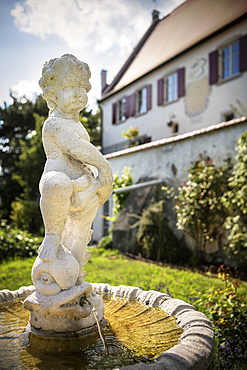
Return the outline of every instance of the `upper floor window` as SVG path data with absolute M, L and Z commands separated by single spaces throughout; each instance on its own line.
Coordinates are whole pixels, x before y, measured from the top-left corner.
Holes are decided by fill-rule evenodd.
M 147 85 L 141 89 L 134 92 L 130 95 L 126 96 L 120 100 L 112 104 L 112 124 L 120 123 L 131 117 L 144 113 L 151 109 L 152 103 L 151 104 L 152 98 L 152 84 Z
M 185 69 L 184 67 L 162 78 L 157 81 L 158 93 L 158 102 L 157 100 L 158 105 L 163 105 L 164 103 L 168 103 L 172 102 L 185 95 Z
M 147 88 L 145 87 L 143 88 L 137 92 L 137 113 L 141 114 L 146 112 L 147 110 Z
M 171 74 L 165 78 L 165 84 L 166 88 L 165 95 L 165 100 L 166 102 L 170 102 L 178 99 L 178 73 L 176 72 L 172 74 Z
M 226 79 L 239 73 L 239 45 L 239 41 L 234 42 L 234 43 L 227 46 L 222 49 L 221 54 L 221 65 L 222 71 L 221 75 L 222 79 Z
M 126 118 L 126 98 L 122 98 L 124 99 L 119 100 L 117 104 L 118 112 L 117 120 L 120 121 L 124 121 Z
M 209 82 L 211 85 L 218 82 L 219 78 L 223 81 L 238 74 L 247 70 L 247 34 L 232 42 L 232 43 L 224 46 L 220 49 L 214 51 L 209 54 Z

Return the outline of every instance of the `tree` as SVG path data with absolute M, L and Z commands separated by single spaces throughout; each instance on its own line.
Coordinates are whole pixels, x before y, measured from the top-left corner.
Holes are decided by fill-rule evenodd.
M 80 114 L 79 118 L 81 122 L 89 133 L 91 143 L 95 146 L 97 147 L 97 149 L 101 150 L 101 112 L 99 108 L 94 115 L 91 110 L 87 111 L 87 107 L 83 109 L 83 110 Z
M 11 218 L 15 220 L 20 228 L 25 213 L 30 213 L 30 209 L 36 209 L 35 205 L 28 202 L 37 202 L 39 195 L 38 184 L 43 170 L 45 159 L 42 143 L 41 132 L 43 123 L 48 114 L 48 110 L 46 102 L 41 95 L 36 98 L 35 103 L 25 98 L 17 99 L 13 96 L 13 103 L 8 106 L 5 104 L 4 108 L 0 108 L 0 202 L 0 213 L 2 218 L 9 219 L 11 213 Z M 90 136 L 92 143 L 100 149 L 101 147 L 101 115 L 99 109 L 95 114 L 85 108 L 80 115 L 80 119 L 86 128 Z
M 11 204 L 16 197 L 23 191 L 23 188 L 17 180 L 12 177 L 17 171 L 17 165 L 21 151 L 21 143 L 26 142 L 29 146 L 29 137 L 35 129 L 35 120 L 34 113 L 38 114 L 45 117 L 48 113 L 48 109 L 42 96 L 38 96 L 35 103 L 25 98 L 17 99 L 12 95 L 13 103 L 8 106 L 5 104 L 4 108 L 0 107 L 0 166 L 1 170 L 0 175 L 0 192 L 1 196 L 0 201 L 0 209 L 3 218 L 9 218 L 11 208 Z
M 42 220 L 39 207 L 39 182 L 44 166 L 46 159 L 42 143 L 42 129 L 45 119 L 46 118 L 34 113 L 35 123 L 35 128 L 29 136 L 28 141 L 20 141 L 21 154 L 19 155 L 19 159 L 16 165 L 16 172 L 12 174 L 12 179 L 18 182 L 23 191 L 11 204 L 12 209 L 10 218 L 13 220 L 17 227 L 26 229 L 30 232 L 38 232 L 42 224 Z

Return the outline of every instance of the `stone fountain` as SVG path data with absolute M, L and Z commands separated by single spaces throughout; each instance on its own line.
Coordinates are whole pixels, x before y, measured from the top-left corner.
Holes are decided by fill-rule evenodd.
M 151 369 L 155 370 L 170 369 L 206 369 L 210 363 L 214 347 L 214 336 L 210 322 L 203 313 L 196 312 L 192 306 L 180 300 L 174 299 L 165 294 L 153 291 L 146 292 L 134 287 L 112 287 L 106 284 L 91 284 L 84 281 L 85 273 L 82 269 L 90 257 L 90 252 L 86 249 L 92 235 L 91 225 L 99 208 L 111 195 L 113 178 L 110 164 L 104 157 L 90 142 L 89 135 L 79 120 L 79 112 L 87 105 L 87 94 L 91 87 L 89 81 L 91 75 L 88 65 L 68 53 L 59 58 L 55 58 L 44 64 L 41 78 L 39 82 L 50 110 L 49 115 L 43 126 L 43 143 L 47 159 L 40 182 L 41 199 L 40 203 L 45 229 L 45 236 L 32 269 L 33 286 L 13 292 L 5 290 L 0 292 L 0 302 L 25 298 L 23 305 L 25 309 L 30 311 L 28 328 L 36 338 L 58 338 L 62 340 L 81 337 L 87 338 L 108 323 L 104 316 L 105 311 L 103 297 L 114 300 L 114 312 L 121 312 L 114 316 L 116 321 L 123 317 L 132 322 L 127 325 L 132 327 L 138 320 L 130 318 L 127 307 L 127 316 L 122 316 L 126 310 L 126 302 L 139 302 L 142 308 L 135 308 L 134 318 L 144 313 L 149 315 L 143 319 L 143 326 L 153 327 L 152 331 L 147 331 L 142 340 L 144 342 L 147 334 L 148 346 L 140 346 L 147 351 L 152 342 L 154 347 L 160 347 L 159 355 L 151 365 L 142 363 L 125 367 L 122 369 Z M 171 331 L 178 331 L 178 338 L 173 339 L 175 345 L 165 345 L 167 318 L 159 316 L 161 311 L 166 316 L 176 316 L 177 324 Z M 159 307 L 159 313 L 146 311 L 155 307 Z M 120 299 L 119 307 L 115 302 Z M 137 331 L 142 331 L 139 324 Z

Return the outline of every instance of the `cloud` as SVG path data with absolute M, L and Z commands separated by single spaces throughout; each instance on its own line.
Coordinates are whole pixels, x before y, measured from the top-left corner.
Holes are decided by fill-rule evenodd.
M 19 98 L 25 96 L 27 99 L 32 100 L 37 96 L 41 94 L 42 92 L 41 88 L 39 86 L 37 81 L 33 80 L 27 80 L 21 79 L 17 84 L 11 87 L 11 90 L 14 97 Z
M 17 3 L 11 13 L 14 18 L 15 25 L 20 31 L 40 37 L 44 39 L 52 35 L 58 36 L 66 42 L 69 47 L 77 50 L 81 50 L 86 47 L 94 50 L 98 54 L 115 48 L 120 56 L 129 53 L 146 30 L 151 22 L 151 16 L 150 1 L 148 7 L 143 7 L 144 2 L 137 0 L 127 0 L 123 2 L 112 0 L 69 0 L 27 0 L 22 3 Z

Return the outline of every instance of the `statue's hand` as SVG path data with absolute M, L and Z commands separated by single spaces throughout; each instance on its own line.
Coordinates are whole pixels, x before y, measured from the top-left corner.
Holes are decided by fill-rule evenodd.
M 98 176 L 101 186 L 107 185 L 108 184 L 112 184 L 113 180 L 112 170 L 111 169 L 110 164 L 109 166 L 103 169 L 99 170 Z

